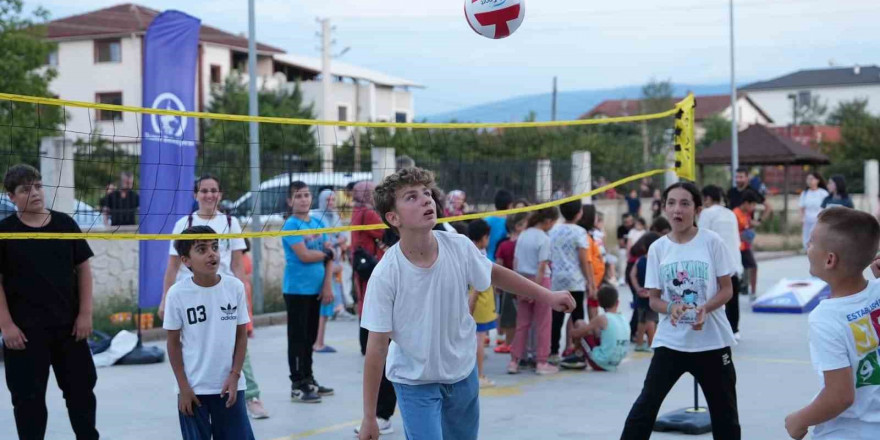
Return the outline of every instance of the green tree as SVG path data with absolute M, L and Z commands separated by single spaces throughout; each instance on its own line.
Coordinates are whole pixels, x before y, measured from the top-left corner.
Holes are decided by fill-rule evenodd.
M 827 112 L 827 101 L 823 101 L 819 95 L 812 95 L 809 102 L 804 103 L 798 102 L 795 110 L 796 120 L 799 125 L 821 125 L 824 121 L 824 116 Z
M 200 149 L 197 167 L 199 173 L 214 173 L 224 181 L 224 196 L 235 199 L 250 189 L 249 146 L 249 123 L 208 120 L 204 122 L 204 142 Z M 274 124 L 260 124 L 261 181 L 284 172 L 315 171 L 320 168 L 319 157 L 313 126 Z M 259 112 L 260 116 L 309 119 L 315 119 L 312 104 L 305 105 L 298 82 L 292 91 L 259 90 L 258 94 Z M 209 112 L 227 114 L 248 114 L 248 90 L 240 75 L 232 73 L 223 84 L 214 88 L 211 93 L 211 103 L 208 107 Z
M 668 130 L 672 127 L 672 117 L 642 122 L 643 150 L 643 163 L 646 167 L 656 163 L 663 163 L 668 148 L 669 138 Z M 673 102 L 673 88 L 670 80 L 658 81 L 654 79 L 642 87 L 641 114 L 649 114 L 662 112 L 670 109 Z
M 729 139 L 731 136 L 731 121 L 717 114 L 716 114 L 709 117 L 702 122 L 702 127 L 705 131 L 704 135 L 697 144 L 697 152 L 701 151 L 718 141 Z
M 847 179 L 848 189 L 852 192 L 859 192 L 864 190 L 864 161 L 880 157 L 880 116 L 870 114 L 867 110 L 867 100 L 856 100 L 839 104 L 828 118 L 841 126 L 841 141 L 836 144 L 823 144 L 823 151 L 831 157 L 833 163 L 825 170 L 830 174 L 840 173 Z
M 49 16 L 47 11 L 39 9 L 31 16 L 26 16 L 23 12 L 23 0 L 0 0 L 0 74 L 0 92 L 43 97 L 50 97 L 49 84 L 56 75 L 54 69 L 47 67 L 47 61 L 50 54 L 55 48 L 54 44 L 46 41 L 46 22 Z M 7 101 L 0 103 L 0 151 L 9 165 L 24 162 L 39 167 L 39 143 L 41 137 L 58 135 L 57 128 L 64 118 L 62 110 L 55 106 L 45 106 Z

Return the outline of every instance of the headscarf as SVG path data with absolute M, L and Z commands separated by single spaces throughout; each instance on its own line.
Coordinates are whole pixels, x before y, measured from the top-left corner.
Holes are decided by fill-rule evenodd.
M 375 185 L 370 181 L 362 181 L 355 184 L 352 190 L 352 197 L 355 207 L 372 207 L 372 195 Z
M 313 211 L 312 215 L 320 219 L 327 228 L 339 226 L 340 224 L 340 219 L 337 208 L 329 209 L 329 200 L 331 196 L 335 195 L 333 190 L 329 189 L 325 189 L 320 192 L 318 199 L 318 210 Z

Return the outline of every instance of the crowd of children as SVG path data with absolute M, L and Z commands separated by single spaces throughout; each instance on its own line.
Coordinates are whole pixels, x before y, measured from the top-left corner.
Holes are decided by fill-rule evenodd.
M 746 264 L 751 217 L 758 200 L 747 191 L 730 218 L 717 213 L 700 219 L 705 197 L 709 209 L 721 198 L 720 188 L 698 189 L 691 183 L 674 183 L 661 195 L 662 214 L 650 224 L 628 212 L 618 233 L 626 269 L 617 271 L 618 258 L 605 250 L 602 214 L 578 200 L 524 214 L 480 219 L 446 228 L 437 222 L 444 214 L 459 215 L 464 194 L 444 198 L 430 171 L 406 166 L 377 185 L 355 184 L 353 224 L 386 223 L 389 232 L 352 234 L 351 244 L 344 234 L 308 234 L 283 237 L 286 261 L 283 290 L 287 313 L 288 358 L 292 400 L 315 404 L 335 392 L 316 380 L 312 353 L 334 352 L 323 339 L 327 320 L 345 309 L 341 262 L 351 260 L 364 346 L 363 421 L 355 433 L 364 440 L 392 432 L 390 419 L 397 406 L 408 438 L 478 439 L 480 388 L 495 386 L 484 358 L 491 330 L 497 333 L 495 352 L 510 355 L 507 374 L 533 368 L 538 375 L 556 374 L 560 368 L 616 371 L 634 342 L 636 351 L 653 352 L 644 386 L 627 417 L 621 439 L 648 439 L 663 400 L 684 372 L 695 376 L 707 400 L 715 439 L 741 438 L 733 357 L 735 324 L 725 308 L 735 294 L 733 278 L 745 270 L 730 247 L 737 246 Z M 222 193 L 219 178 L 206 174 L 194 184 L 199 210 L 177 221 L 174 232 L 201 236 L 172 242 L 160 312 L 168 332 L 167 349 L 175 379 L 181 435 L 185 439 L 254 439 L 249 417 L 267 418 L 246 350 L 251 318 L 248 244 L 243 240 L 210 238 L 210 234 L 242 231 L 237 219 L 216 212 Z M 85 240 L 0 240 L 0 313 L 7 377 L 20 438 L 44 438 L 46 426 L 45 390 L 49 366 L 55 367 L 77 439 L 95 439 L 95 371 L 85 339 L 91 331 L 91 250 Z M 810 316 L 810 347 L 815 367 L 823 380 L 823 389 L 810 404 L 784 419 L 790 437 L 801 440 L 814 425 L 813 438 L 874 438 L 879 432 L 880 379 L 877 344 L 866 331 L 880 312 L 880 285 L 861 276 L 867 266 L 880 276 L 880 225 L 873 216 L 843 207 L 822 210 L 807 242 L 810 272 L 830 284 L 831 298 L 822 302 Z M 9 169 L 3 183 L 19 213 L 0 222 L 0 232 L 80 232 L 69 216 L 45 208 L 39 172 L 22 164 Z M 312 192 L 304 182 L 292 182 L 288 193 L 289 214 L 282 230 L 310 230 L 341 225 L 332 189 L 320 192 L 318 212 L 311 211 Z M 621 310 L 617 286 L 630 285 L 635 309 L 629 326 Z M 498 191 L 495 205 L 499 211 L 517 206 L 510 191 Z M 52 271 L 52 281 L 34 271 L 38 267 Z

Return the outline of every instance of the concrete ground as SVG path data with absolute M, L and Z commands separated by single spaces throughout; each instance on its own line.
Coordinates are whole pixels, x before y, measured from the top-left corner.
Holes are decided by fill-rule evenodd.
M 508 356 L 489 353 L 487 371 L 499 387 L 481 392 L 481 439 L 618 439 L 630 406 L 640 392 L 651 354 L 633 353 L 617 373 L 566 372 L 543 378 L 527 372 L 512 376 L 504 373 Z M 272 418 L 251 422 L 257 439 L 328 439 L 353 438 L 353 428 L 360 423 L 361 412 L 362 359 L 357 342 L 357 325 L 352 322 L 331 322 L 326 342 L 340 351 L 334 354 L 316 354 L 316 376 L 321 383 L 336 389 L 337 394 L 316 405 L 291 403 L 289 393 L 285 327 L 279 326 L 257 329 L 257 337 L 250 342 L 250 353 L 266 407 L 272 413 Z M 818 379 L 809 364 L 806 315 L 769 315 L 752 313 L 742 296 L 742 342 L 734 350 L 734 361 L 737 367 L 739 410 L 744 439 L 753 440 L 787 438 L 782 422 L 788 413 L 807 403 L 818 390 Z M 133 439 L 171 439 L 180 437 L 172 372 L 166 363 L 148 366 L 116 366 L 100 370 L 96 392 L 98 399 L 98 426 L 103 438 L 114 440 Z M 802 277 L 807 275 L 807 260 L 802 256 L 762 262 L 759 277 L 759 291 L 764 291 L 782 277 Z M 73 439 L 60 392 L 52 379 L 48 390 L 49 424 L 47 439 Z M 684 376 L 666 399 L 660 414 L 685 407 L 692 403 L 692 378 Z M 16 437 L 11 403 L 6 388 L 0 387 L 0 440 Z M 399 415 L 393 421 L 396 432 L 383 438 L 405 439 Z M 657 433 L 651 438 L 662 439 L 692 438 L 681 434 Z M 620 301 L 628 315 L 629 293 L 625 288 Z

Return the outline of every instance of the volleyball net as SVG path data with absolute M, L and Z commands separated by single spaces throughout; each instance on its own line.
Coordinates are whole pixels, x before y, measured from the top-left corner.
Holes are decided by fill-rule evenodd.
M 169 233 L 176 221 L 198 209 L 193 183 L 201 175 L 211 174 L 220 180 L 222 193 L 216 194 L 216 209 L 238 220 L 244 229 L 241 234 L 221 234 L 220 238 L 250 238 L 380 229 L 385 225 L 351 226 L 352 188 L 359 181 L 379 181 L 402 166 L 414 165 L 434 171 L 438 186 L 448 194 L 442 222 L 461 222 L 486 217 L 528 212 L 577 200 L 613 196 L 613 192 L 638 188 L 643 183 L 672 170 L 681 179 L 695 180 L 694 99 L 692 94 L 663 111 L 642 115 L 546 122 L 480 123 L 432 123 L 327 121 L 297 117 L 272 117 L 177 111 L 170 108 L 145 108 L 6 94 L 0 94 L 0 172 L 22 162 L 41 170 L 47 208 L 73 215 L 83 232 L 79 234 L 26 233 L 0 234 L 0 239 L 170 240 L 181 237 Z M 314 212 L 319 215 L 329 207 L 320 198 L 321 191 L 332 189 L 340 222 L 324 229 L 281 231 L 289 211 L 288 192 L 291 182 L 304 182 L 312 191 Z M 251 188 L 251 147 L 249 124 L 259 124 L 259 189 Z M 262 102 L 261 106 L 281 115 L 310 116 L 311 107 L 283 108 L 292 101 L 281 95 L 274 109 Z M 514 194 L 518 208 L 498 211 L 493 200 L 501 188 Z M 15 213 L 15 206 L 5 193 L 0 198 L 0 218 Z M 162 233 L 147 233 L 147 223 L 160 224 Z M 145 155 L 145 148 L 159 148 L 161 154 Z M 153 203 L 167 198 L 171 192 L 176 203 Z M 186 235 L 189 239 L 206 238 L 198 235 Z M 191 123 L 195 130 L 184 130 Z

